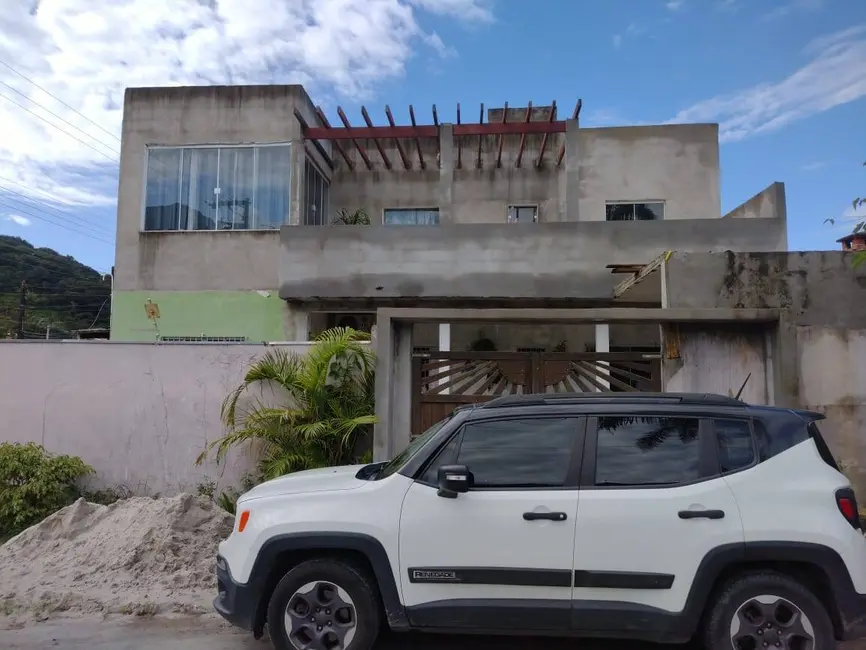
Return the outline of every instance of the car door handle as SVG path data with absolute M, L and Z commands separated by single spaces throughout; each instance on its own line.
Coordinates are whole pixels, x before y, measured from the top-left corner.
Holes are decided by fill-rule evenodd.
M 523 515 L 523 519 L 527 521 L 545 520 L 556 521 L 565 521 L 568 515 L 564 512 L 525 512 Z
M 711 509 L 707 510 L 683 510 L 679 511 L 678 515 L 680 519 L 694 519 L 698 518 L 715 519 L 721 519 L 725 517 L 725 512 L 722 510 Z

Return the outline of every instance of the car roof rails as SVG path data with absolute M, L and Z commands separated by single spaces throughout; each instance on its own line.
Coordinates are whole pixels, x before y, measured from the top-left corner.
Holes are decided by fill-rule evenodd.
M 576 403 L 644 403 L 724 406 L 748 406 L 741 400 L 724 395 L 709 393 L 657 393 L 632 391 L 627 392 L 606 392 L 564 393 L 509 395 L 491 400 L 480 405 L 482 409 L 531 406 L 544 406 L 571 402 Z

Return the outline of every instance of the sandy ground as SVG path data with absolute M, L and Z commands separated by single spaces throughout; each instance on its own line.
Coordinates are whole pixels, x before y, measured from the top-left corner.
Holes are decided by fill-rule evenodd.
M 169 619 L 162 618 L 112 617 L 105 619 L 89 617 L 60 618 L 14 630 L 3 629 L 0 621 L 0 647 L 4 650 L 268 650 L 272 647 L 267 640 L 256 641 L 247 633 L 233 629 L 216 617 L 200 616 Z M 381 640 L 375 650 L 574 650 L 578 647 L 583 650 L 688 650 L 683 646 L 661 646 L 628 642 L 605 642 L 550 639 L 537 640 L 491 637 L 459 637 L 432 635 L 402 635 L 390 634 Z M 866 641 L 840 645 L 839 650 L 866 650 Z

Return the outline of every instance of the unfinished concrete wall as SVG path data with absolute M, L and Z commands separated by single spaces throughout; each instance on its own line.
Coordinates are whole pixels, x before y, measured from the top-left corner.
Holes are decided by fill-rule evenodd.
M 855 268 L 850 255 L 840 251 L 757 253 L 753 252 L 691 253 L 677 252 L 665 265 L 664 277 L 667 300 L 664 306 L 698 308 L 732 307 L 737 308 L 781 308 L 790 310 L 792 322 L 797 325 L 824 325 L 846 329 L 866 326 L 866 301 L 863 294 L 866 289 L 866 265 Z M 737 228 L 758 223 L 775 223 L 768 219 L 725 220 L 720 221 Z
M 776 218 L 787 219 L 785 187 L 783 183 L 777 182 L 768 187 L 722 217 L 725 218 Z
M 667 249 L 690 250 L 783 250 L 786 246 L 785 224 L 773 219 L 739 220 L 699 219 L 671 221 L 603 222 L 516 224 L 473 224 L 431 227 L 283 227 L 280 296 L 285 299 L 384 298 L 575 298 L 610 297 L 612 287 L 623 278 L 611 275 L 605 265 L 613 263 L 647 263 Z
M 583 221 L 605 221 L 605 202 L 665 202 L 665 220 L 698 219 L 716 219 L 721 214 L 718 124 L 677 125 L 580 129 L 578 138 L 579 182 L 579 218 Z
M 666 329 L 666 339 L 675 339 L 676 358 L 666 358 L 663 363 L 663 385 L 666 392 L 706 392 L 734 396 L 745 383 L 741 398 L 752 404 L 768 404 L 773 402 L 772 368 L 768 360 L 768 338 L 765 328 L 741 326 L 730 328 L 680 325 Z
M 211 478 L 224 487 L 238 486 L 244 473 L 252 467 L 249 457 L 233 453 L 223 467 L 209 462 L 198 468 L 194 461 L 207 444 L 224 433 L 220 418 L 220 404 L 231 389 L 239 384 L 248 365 L 269 348 L 261 345 L 171 344 L 129 344 L 102 342 L 36 342 L 0 341 L 0 408 L 4 425 L 0 440 L 7 442 L 37 442 L 50 452 L 78 455 L 96 470 L 95 486 L 125 486 L 138 495 L 169 494 L 195 489 L 197 485 Z M 309 346 L 300 344 L 285 347 L 303 355 Z
M 766 366 L 774 378 L 773 385 L 777 403 L 823 412 L 828 418 L 820 426 L 833 452 L 843 462 L 862 499 L 866 493 L 866 266 L 852 267 L 850 255 L 842 252 L 826 252 L 687 254 L 677 254 L 664 266 L 664 306 L 706 309 L 720 307 L 785 309 L 784 317 L 773 335 L 772 358 Z M 705 363 L 703 373 L 695 380 L 701 391 L 729 366 L 723 359 Z M 760 221 L 764 219 L 748 219 L 741 222 Z
M 200 284 L 211 273 L 220 278 L 219 289 L 272 289 L 276 287 L 278 234 L 235 231 L 199 232 L 141 233 L 143 215 L 146 151 L 149 145 L 174 146 L 210 144 L 230 144 L 297 143 L 301 135 L 300 125 L 294 114 L 295 107 L 310 116 L 311 103 L 302 86 L 228 86 L 129 88 L 125 94 L 119 183 L 115 277 L 115 290 L 209 288 Z M 303 146 L 293 146 L 293 169 L 302 168 Z M 292 191 L 293 222 L 297 223 L 299 191 Z

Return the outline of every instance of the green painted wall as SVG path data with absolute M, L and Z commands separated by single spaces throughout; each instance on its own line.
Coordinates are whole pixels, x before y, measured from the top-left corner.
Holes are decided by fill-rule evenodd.
M 289 331 L 289 309 L 273 289 L 267 297 L 255 291 L 117 291 L 113 295 L 111 321 L 111 339 L 122 341 L 156 341 L 156 332 L 152 321 L 146 317 L 145 305 L 149 299 L 159 307 L 158 329 L 161 336 L 223 336 L 228 337 L 245 336 L 250 342 L 292 340 L 294 332 Z

